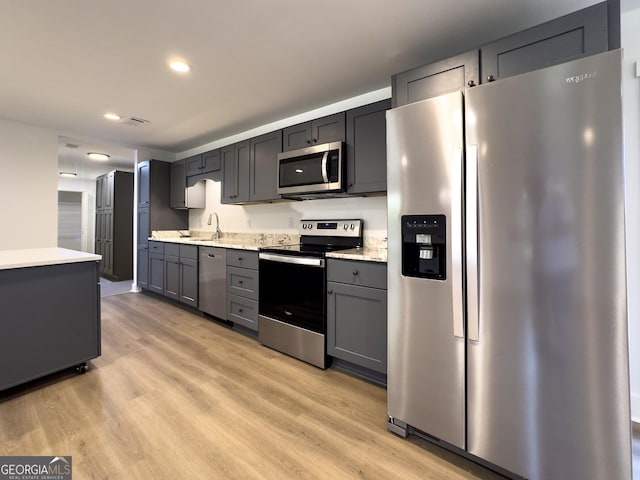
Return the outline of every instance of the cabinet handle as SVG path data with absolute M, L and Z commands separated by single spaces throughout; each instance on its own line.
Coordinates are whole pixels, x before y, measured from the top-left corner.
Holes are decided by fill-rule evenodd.
M 215 258 L 215 254 L 208 254 L 208 257 L 211 258 Z
M 312 143 L 311 140 L 306 140 L 307 145 L 308 144 L 311 144 Z
M 492 82 L 496 80 L 495 79 L 494 75 L 488 75 L 487 80 L 488 82 Z
M 239 280 L 238 282 L 239 284 L 243 284 L 243 280 Z
M 239 313 L 243 313 L 243 309 L 241 308 L 239 308 L 238 311 Z
M 359 274 L 358 270 L 353 270 L 353 272 L 352 272 L 354 276 Z
M 239 263 L 241 261 L 243 261 L 243 257 L 238 257 L 238 259 Z
M 317 143 L 318 141 L 318 140 L 314 138 L 313 141 L 313 143 Z
M 329 290 L 327 293 L 330 295 L 332 295 L 334 293 L 333 290 Z

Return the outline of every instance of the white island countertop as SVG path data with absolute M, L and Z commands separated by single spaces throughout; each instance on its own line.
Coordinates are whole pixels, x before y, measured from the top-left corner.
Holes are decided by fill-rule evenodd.
M 101 260 L 102 257 L 99 255 L 61 248 L 53 247 L 48 248 L 23 249 L 9 250 L 0 250 L 0 270 L 39 266 L 74 263 Z

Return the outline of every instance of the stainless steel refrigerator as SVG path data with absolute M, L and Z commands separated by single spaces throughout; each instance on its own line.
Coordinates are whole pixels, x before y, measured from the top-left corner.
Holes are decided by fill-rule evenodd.
M 387 112 L 388 186 L 388 401 L 389 429 L 401 435 L 415 433 L 522 477 L 542 480 L 631 479 L 631 438 L 627 343 L 621 85 L 621 52 L 613 51 L 396 108 Z

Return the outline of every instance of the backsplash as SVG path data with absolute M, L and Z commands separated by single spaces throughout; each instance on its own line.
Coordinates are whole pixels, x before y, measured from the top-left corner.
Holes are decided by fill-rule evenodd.
M 220 229 L 225 239 L 230 235 L 273 235 L 277 242 L 284 236 L 295 236 L 296 240 L 288 243 L 296 243 L 300 219 L 342 219 L 355 218 L 364 220 L 364 246 L 374 248 L 386 248 L 387 226 L 386 196 L 356 197 L 298 201 L 287 201 L 250 205 L 220 205 L 220 182 L 206 180 L 206 208 L 189 210 L 189 228 L 193 235 L 211 235 L 216 229 L 216 219 L 214 213 L 218 215 Z

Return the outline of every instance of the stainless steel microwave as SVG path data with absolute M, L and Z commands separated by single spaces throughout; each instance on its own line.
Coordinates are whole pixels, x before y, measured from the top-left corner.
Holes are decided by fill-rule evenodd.
M 344 170 L 343 157 L 344 148 L 342 142 L 333 142 L 313 146 L 278 154 L 278 184 L 277 193 L 286 196 L 338 192 L 344 191 Z

